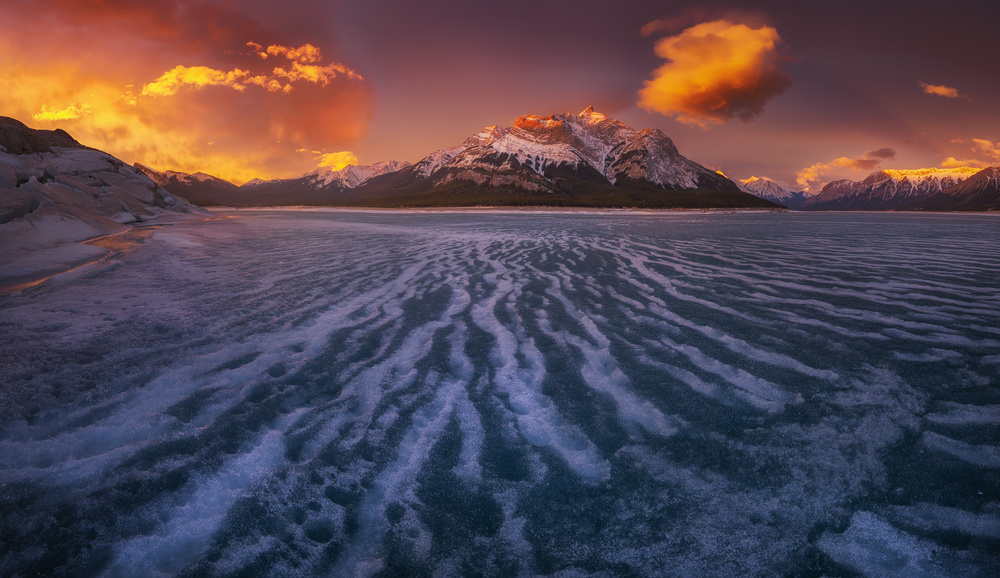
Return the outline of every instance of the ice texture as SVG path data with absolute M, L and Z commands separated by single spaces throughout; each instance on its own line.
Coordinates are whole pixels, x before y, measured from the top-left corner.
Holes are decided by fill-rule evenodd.
M 293 575 L 992 576 L 1000 563 L 1000 387 L 999 221 L 988 215 L 846 214 L 247 210 L 219 212 L 209 220 L 166 223 L 112 267 L 48 282 L 0 301 L 0 575 L 120 576 Z

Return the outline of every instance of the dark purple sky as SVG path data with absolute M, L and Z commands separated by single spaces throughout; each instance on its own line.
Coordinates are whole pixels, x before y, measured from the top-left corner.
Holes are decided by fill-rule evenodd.
M 124 158 L 163 169 L 200 170 L 242 182 L 252 176 L 296 176 L 321 162 L 323 154 L 350 151 L 362 164 L 388 159 L 416 161 L 429 152 L 457 144 L 486 125 L 509 125 L 519 115 L 578 112 L 589 105 L 634 127 L 662 129 L 687 157 L 736 179 L 765 175 L 793 188 L 816 187 L 833 178 L 862 178 L 870 169 L 1000 164 L 1000 79 L 996 58 L 1000 4 L 982 1 L 888 3 L 851 1 L 823 4 L 805 2 L 515 1 L 486 3 L 454 0 L 418 2 L 242 1 L 0 0 L 0 21 L 24 23 L 19 34 L 0 37 L 0 112 L 40 128 L 64 127 L 81 140 Z M 315 47 L 319 53 L 280 51 L 261 59 L 247 43 L 262 47 Z M 656 78 L 656 92 L 642 92 Z

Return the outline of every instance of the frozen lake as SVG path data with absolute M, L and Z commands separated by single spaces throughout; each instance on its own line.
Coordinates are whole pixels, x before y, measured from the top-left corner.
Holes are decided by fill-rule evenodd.
M 1000 558 L 1000 218 L 981 215 L 825 214 L 392 213 L 335 211 L 218 212 L 216 220 L 166 225 L 107 273 L 0 299 L 0 575 L 198 576 L 203 575 L 658 575 L 995 576 Z

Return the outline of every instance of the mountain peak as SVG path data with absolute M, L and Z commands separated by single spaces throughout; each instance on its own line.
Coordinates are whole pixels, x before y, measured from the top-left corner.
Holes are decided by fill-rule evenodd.
M 577 117 L 588 120 L 591 122 L 598 122 L 602 120 L 606 120 L 608 118 L 605 114 L 595 111 L 593 105 L 589 106 L 583 111 Z
M 520 173 L 526 185 L 547 190 L 557 185 L 567 171 L 574 173 L 594 171 L 613 186 L 622 178 L 626 182 L 644 182 L 659 188 L 674 190 L 692 190 L 703 188 L 723 191 L 739 191 L 734 183 L 681 156 L 670 139 L 657 129 L 636 130 L 597 111 L 591 106 L 579 114 L 525 115 L 517 118 L 511 128 L 489 127 L 467 139 L 463 146 L 434 153 L 416 164 L 422 177 L 428 177 L 440 170 L 451 171 L 466 178 L 484 178 L 480 175 L 500 170 L 506 175 Z
M 388 161 L 380 161 L 372 165 L 348 165 L 338 170 L 334 170 L 329 167 L 320 167 L 306 174 L 303 178 L 311 178 L 316 189 L 334 185 L 341 188 L 352 189 L 359 186 L 371 178 L 399 170 L 411 165 L 407 162 L 390 160 Z
M 28 127 L 16 119 L 0 116 L 0 147 L 0 151 L 16 155 L 50 152 L 53 147 L 78 148 L 88 148 L 78 142 L 62 129 L 49 130 L 33 129 Z

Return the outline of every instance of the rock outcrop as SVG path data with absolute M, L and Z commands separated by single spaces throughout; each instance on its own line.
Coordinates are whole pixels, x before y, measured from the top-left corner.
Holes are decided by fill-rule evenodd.
M 32 129 L 14 119 L 0 116 L 0 259 L 4 264 L 0 276 L 0 284 L 11 284 L 99 253 L 96 247 L 79 247 L 79 242 L 95 237 L 123 231 L 130 225 L 168 215 L 201 214 L 205 211 L 160 187 L 145 175 L 111 155 L 82 145 L 62 130 L 50 131 Z

